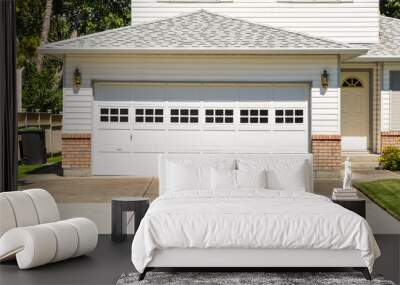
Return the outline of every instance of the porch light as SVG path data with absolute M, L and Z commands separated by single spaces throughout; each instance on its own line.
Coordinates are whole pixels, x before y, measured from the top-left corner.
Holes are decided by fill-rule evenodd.
M 321 75 L 321 85 L 323 89 L 327 89 L 329 85 L 329 75 L 325 69 Z
M 80 88 L 81 84 L 81 74 L 78 68 L 76 68 L 74 74 L 73 78 L 74 82 L 74 86 L 77 88 Z

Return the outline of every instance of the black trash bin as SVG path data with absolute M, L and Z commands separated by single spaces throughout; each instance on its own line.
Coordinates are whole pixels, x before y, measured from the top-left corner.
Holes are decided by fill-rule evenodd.
M 45 130 L 38 128 L 26 128 L 24 129 L 19 129 L 17 133 L 21 136 L 20 147 L 20 156 L 23 163 L 27 165 L 38 164 L 43 164 L 47 163 L 47 155 L 45 141 Z

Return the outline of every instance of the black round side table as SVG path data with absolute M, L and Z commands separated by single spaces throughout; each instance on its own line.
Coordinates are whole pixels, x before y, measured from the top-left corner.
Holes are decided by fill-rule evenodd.
M 139 197 L 116 197 L 112 199 L 112 241 L 122 241 L 126 239 L 127 235 L 127 221 L 125 211 L 133 211 L 134 213 L 135 219 L 134 223 L 135 227 L 135 233 L 138 228 L 140 223 L 146 212 L 149 206 L 150 202 L 149 198 Z

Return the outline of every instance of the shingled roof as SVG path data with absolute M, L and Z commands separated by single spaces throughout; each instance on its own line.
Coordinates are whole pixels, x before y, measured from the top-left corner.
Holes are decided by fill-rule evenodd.
M 203 10 L 191 13 L 148 23 L 130 26 L 84 36 L 74 39 L 51 43 L 40 47 L 41 53 L 54 54 L 95 52 L 100 53 L 104 52 L 111 53 L 204 53 L 210 52 L 215 53 L 291 53 L 296 54 L 300 53 L 325 54 L 362 54 L 366 52 L 365 48 L 356 47 L 334 41 L 276 28 L 216 14 Z
M 388 60 L 400 60 L 400 19 L 390 18 L 391 17 L 380 16 L 380 42 L 377 44 L 363 45 L 369 49 L 368 53 L 358 58 L 358 60 L 367 60 L 372 61 L 385 59 Z

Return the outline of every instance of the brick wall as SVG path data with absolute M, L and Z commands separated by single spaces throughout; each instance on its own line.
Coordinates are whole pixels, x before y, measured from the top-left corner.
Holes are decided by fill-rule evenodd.
M 75 176 L 84 175 L 90 175 L 91 159 L 91 134 L 68 134 L 62 134 L 62 166 L 64 171 L 64 175 L 71 175 Z
M 381 150 L 382 152 L 384 148 L 390 145 L 393 145 L 399 148 L 400 148 L 400 131 L 384 131 L 386 132 L 381 132 Z
M 327 172 L 331 171 L 335 172 L 340 170 L 341 166 L 341 135 L 312 135 L 312 151 L 314 158 L 314 171 L 319 172 Z

